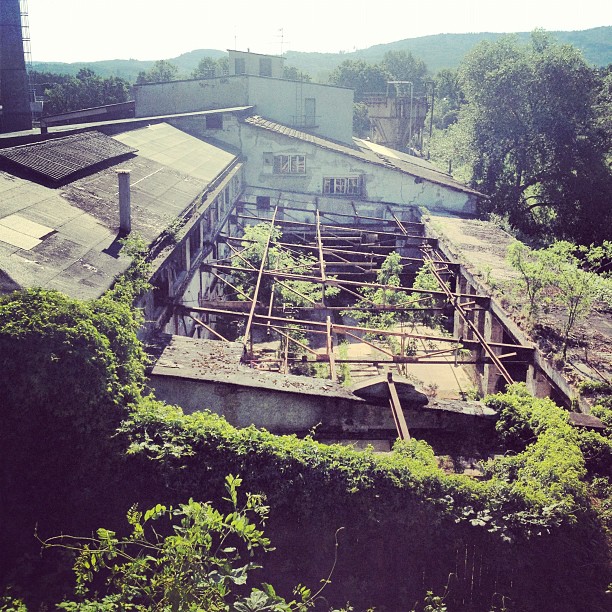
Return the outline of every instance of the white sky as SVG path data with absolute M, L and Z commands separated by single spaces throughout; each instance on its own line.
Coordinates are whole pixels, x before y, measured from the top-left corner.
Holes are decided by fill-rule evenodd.
M 539 27 L 549 30 L 580 30 L 612 24 L 612 0 L 403 0 L 269 0 L 174 0 L 168 3 L 157 0 L 29 0 L 29 16 L 33 61 L 87 61 L 134 58 L 144 60 L 167 59 L 195 49 L 220 49 L 234 48 L 262 53 L 281 54 L 281 28 L 284 34 L 283 50 L 333 52 L 348 51 L 409 38 L 441 33 L 530 31 Z

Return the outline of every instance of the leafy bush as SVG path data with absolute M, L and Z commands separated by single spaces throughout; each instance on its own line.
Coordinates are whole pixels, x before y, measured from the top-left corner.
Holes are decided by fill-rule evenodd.
M 0 538 L 0 571 L 14 567 L 15 556 L 36 552 L 33 532 L 37 523 L 41 533 L 49 535 L 64 529 L 78 529 L 108 511 L 99 504 L 100 492 L 114 491 L 109 501 L 113 503 L 122 485 L 117 463 L 121 456 L 118 440 L 113 437 L 130 404 L 140 399 L 144 385 L 144 351 L 136 337 L 137 326 L 131 307 L 123 301 L 107 297 L 90 302 L 73 300 L 55 291 L 33 289 L 0 297 L 0 395 L 1 399 L 0 444 L 3 468 L 0 473 L 0 492 L 3 529 Z
M 226 501 L 231 511 L 225 515 L 209 503 L 190 501 L 175 508 L 167 508 L 159 504 L 143 513 L 132 507 L 126 516 L 132 532 L 125 537 L 118 537 L 114 531 L 99 528 L 95 537 L 82 539 L 69 536 L 52 537 L 42 543 L 44 548 L 57 547 L 77 551 L 75 566 L 77 601 L 65 601 L 57 607 L 70 611 L 140 610 L 225 612 L 229 603 L 236 612 L 261 612 L 273 610 L 277 612 L 300 612 L 312 607 L 314 600 L 309 590 L 303 587 L 296 588 L 300 601 L 287 602 L 276 594 L 271 585 L 265 584 L 246 595 L 245 589 L 250 573 L 261 566 L 253 559 L 256 550 L 270 551 L 270 542 L 260 527 L 265 523 L 269 511 L 261 496 L 247 493 L 245 501 L 239 503 L 238 489 L 242 479 L 230 475 L 225 479 Z M 154 528 L 153 521 L 161 523 Z

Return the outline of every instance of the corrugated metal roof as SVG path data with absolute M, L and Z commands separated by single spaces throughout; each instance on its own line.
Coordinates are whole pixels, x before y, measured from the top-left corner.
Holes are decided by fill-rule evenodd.
M 479 196 L 484 195 L 458 182 L 448 175 L 432 167 L 427 167 L 422 160 L 414 161 L 408 161 L 408 156 L 384 147 L 378 147 L 378 151 L 366 141 L 354 139 L 358 146 L 353 147 L 304 132 L 270 121 L 259 116 L 251 116 L 243 121 L 258 128 L 266 129 L 293 138 L 308 142 L 325 149 L 349 156 L 353 158 L 407 174 L 456 190 Z
M 80 134 L 19 146 L 4 149 L 0 149 L 0 159 L 55 182 L 60 182 L 77 173 L 102 163 L 128 155 L 138 151 L 99 132 L 86 132 Z

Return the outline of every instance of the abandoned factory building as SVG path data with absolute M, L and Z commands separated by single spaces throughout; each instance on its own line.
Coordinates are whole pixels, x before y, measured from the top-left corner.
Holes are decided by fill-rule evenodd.
M 421 158 L 351 135 L 352 90 L 280 79 L 279 58 L 230 51 L 230 76 L 137 86 L 134 117 L 11 134 L 0 136 L 0 290 L 4 292 L 34 286 L 56 289 L 76 298 L 93 299 L 103 294 L 131 262 L 122 250 L 122 238 L 139 235 L 149 247 L 152 290 L 140 300 L 145 319 L 141 334 L 155 358 L 149 381 L 157 396 L 189 411 L 207 409 L 221 413 L 236 426 L 257 425 L 278 433 L 308 434 L 315 428 L 319 439 L 368 441 L 384 451 L 395 437 L 422 436 L 443 444 L 454 436 L 486 433 L 495 422 L 495 412 L 475 399 L 477 394 L 493 392 L 514 381 L 524 381 L 536 395 L 550 395 L 567 406 L 574 395 L 572 387 L 512 319 L 494 286 L 514 277 L 505 255 L 512 238 L 500 229 L 473 217 L 481 195 Z M 597 427 L 597 420 L 580 413 L 573 420 Z M 385 276 L 392 255 L 396 265 L 394 281 Z M 396 317 L 393 325 L 383 325 L 384 314 Z M 415 282 L 426 273 L 430 284 Z

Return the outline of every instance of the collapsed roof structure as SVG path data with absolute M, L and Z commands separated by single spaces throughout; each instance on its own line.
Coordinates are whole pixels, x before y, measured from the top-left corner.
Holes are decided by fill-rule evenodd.
M 443 444 L 454 437 L 479 436 L 494 424 L 495 413 L 469 398 L 474 392 L 491 393 L 514 381 L 525 381 L 533 392 L 567 403 L 573 392 L 570 385 L 508 316 L 484 275 L 485 265 L 495 279 L 513 277 L 504 255 L 512 238 L 498 228 L 472 219 L 480 195 L 421 158 L 347 135 L 347 89 L 294 82 L 267 76 L 237 73 L 231 77 L 146 85 L 136 91 L 136 117 L 80 125 L 46 126 L 46 134 L 6 135 L 0 139 L 0 287 L 4 292 L 33 285 L 56 289 L 85 300 L 101 295 L 130 263 L 120 250 L 127 232 L 140 236 L 149 247 L 153 290 L 141 300 L 146 322 L 142 332 L 156 358 L 150 381 L 159 397 L 189 410 L 212 409 L 224 414 L 232 424 L 264 426 L 275 432 L 306 434 L 316 429 L 320 439 L 370 440 L 385 450 L 394 438 L 420 435 Z M 390 281 L 384 270 L 391 254 L 397 262 L 396 278 Z M 290 113 L 282 96 L 289 91 L 300 99 Z M 428 286 L 414 286 L 419 272 L 428 274 Z M 452 394 L 441 382 L 454 379 Z M 238 287 L 236 274 L 249 280 Z M 251 256 L 255 244 L 259 251 L 254 264 Z M 120 224 L 127 213 L 129 230 Z

